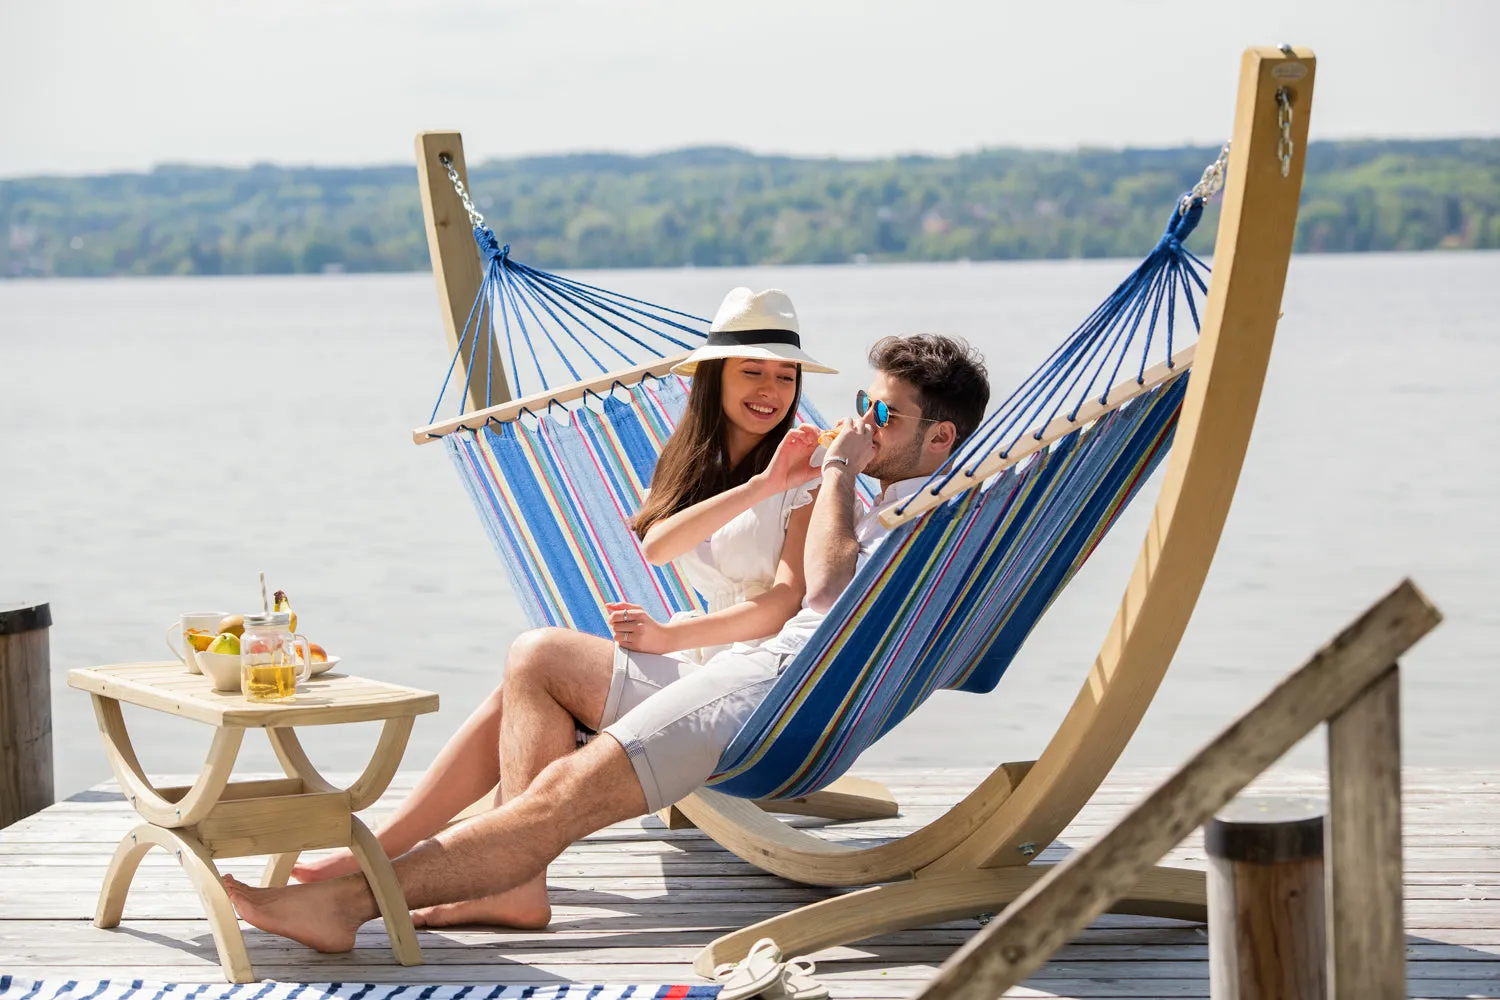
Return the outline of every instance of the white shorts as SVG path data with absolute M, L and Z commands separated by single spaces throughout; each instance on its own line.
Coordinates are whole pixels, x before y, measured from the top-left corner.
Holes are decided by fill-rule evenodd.
M 618 741 L 630 757 L 646 798 L 648 812 L 664 808 L 703 786 L 716 769 L 722 753 L 769 692 L 786 661 L 793 655 L 740 646 L 720 652 L 701 665 L 680 654 L 650 654 L 615 648 L 613 676 L 600 727 Z

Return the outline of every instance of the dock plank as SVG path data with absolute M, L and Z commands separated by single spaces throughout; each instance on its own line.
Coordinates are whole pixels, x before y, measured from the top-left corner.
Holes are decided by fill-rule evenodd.
M 259 975 L 282 980 L 409 983 L 695 982 L 690 966 L 696 951 L 716 934 L 838 892 L 796 885 L 759 871 L 728 854 L 696 830 L 670 831 L 651 817 L 614 826 L 568 850 L 548 871 L 556 908 L 553 926 L 542 932 L 458 930 L 418 933 L 428 964 L 408 969 L 394 964 L 378 922 L 366 926 L 349 955 L 324 956 L 245 926 L 246 944 Z M 89 921 L 113 844 L 137 822 L 122 795 L 105 783 L 0 832 L 0 972 L 33 977 L 132 978 L 186 982 L 218 981 L 220 972 L 209 931 L 190 884 L 165 852 L 147 855 L 118 929 L 101 932 Z M 1408 994 L 1414 998 L 1500 997 L 1500 771 L 1409 769 L 1405 781 Z M 1107 915 L 1085 930 L 1011 997 L 1070 998 L 1208 997 L 1207 939 L 1202 927 L 1166 920 Z M 813 956 L 835 997 L 908 997 L 979 925 L 967 920 L 887 935 Z M 977 769 L 882 773 L 902 804 L 902 815 L 886 821 L 832 826 L 824 834 L 848 843 L 879 842 L 917 829 L 957 801 L 984 775 Z M 1115 773 L 1042 859 L 1055 862 L 1098 835 L 1169 773 L 1166 769 L 1128 769 Z M 1322 795 L 1324 777 L 1313 771 L 1279 770 L 1257 781 L 1257 791 Z M 1194 834 L 1168 856 L 1172 864 L 1204 867 L 1201 834 Z M 366 818 L 388 811 L 412 786 L 417 775 L 404 771 Z M 251 879 L 260 872 L 258 859 L 225 861 L 223 869 Z M 795 824 L 812 829 L 828 824 L 798 817 Z

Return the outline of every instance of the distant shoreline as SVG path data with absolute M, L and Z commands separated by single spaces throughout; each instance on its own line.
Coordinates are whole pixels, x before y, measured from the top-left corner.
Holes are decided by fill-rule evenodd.
M 1043 151 L 995 149 L 957 156 L 854 160 L 764 157 L 732 149 L 702 148 L 652 155 L 579 154 L 484 162 L 469 171 L 474 200 L 519 261 L 552 270 L 914 262 L 1138 258 L 1153 246 L 1179 194 L 1191 187 L 1218 150 L 1207 146 L 1172 149 Z M 0 277 L 59 277 L 412 272 L 429 267 L 414 167 L 304 168 L 262 165 L 246 168 L 163 166 L 148 172 L 69 178 L 23 178 L 0 181 Z M 1500 139 L 1337 141 L 1310 144 L 1296 244 L 1299 253 L 1500 249 Z M 1211 205 L 1190 244 L 1200 255 L 1211 249 L 1218 207 Z
M 695 266 L 601 267 L 559 269 L 569 272 L 614 271 L 623 272 L 643 272 L 772 268 L 825 270 L 925 266 L 937 267 L 1077 263 L 1102 264 L 1136 264 L 1139 259 L 1123 257 L 1098 257 L 1094 258 L 1036 258 L 974 261 L 932 260 L 904 260 L 869 262 L 862 264 L 850 262 L 728 265 Z M 0 286 L 40 282 L 49 284 L 72 281 L 87 283 L 113 280 L 166 281 L 255 280 L 273 278 L 309 281 L 380 277 L 432 276 L 430 267 L 399 271 L 344 271 L 256 274 L 148 274 L 12 276 L 0 275 Z M 1500 250 L 1487 248 L 1459 249 L 1434 248 L 1426 250 L 1300 251 L 1294 256 L 1307 258 L 1484 256 L 1500 255 Z M 1212 254 L 1203 253 L 1199 255 L 1211 263 Z

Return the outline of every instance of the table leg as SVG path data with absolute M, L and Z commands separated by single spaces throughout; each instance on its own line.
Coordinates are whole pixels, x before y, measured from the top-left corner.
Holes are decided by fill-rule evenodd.
M 422 965 L 423 960 L 405 898 L 390 862 L 375 836 L 358 817 L 351 817 L 352 829 L 351 851 L 362 869 L 382 915 L 394 954 L 403 966 Z
M 278 887 L 286 885 L 289 880 L 293 868 L 301 852 L 285 852 L 271 855 L 263 871 L 261 882 L 261 887 Z
M 236 914 L 223 885 L 221 875 L 208 852 L 196 837 L 143 822 L 122 839 L 110 863 L 100 895 L 94 923 L 99 928 L 112 928 L 119 924 L 130 885 L 144 855 L 154 846 L 173 853 L 192 880 L 206 914 L 225 976 L 230 982 L 247 983 L 255 979 Z
M 351 797 L 351 810 L 358 812 L 373 804 L 384 792 L 397 771 L 414 725 L 414 717 L 405 716 L 385 720 L 379 740 L 370 760 L 363 772 L 347 789 Z M 334 791 L 338 789 L 319 772 L 309 759 L 293 727 L 274 727 L 265 729 L 267 736 L 285 773 L 290 777 L 300 778 L 308 789 L 316 791 Z

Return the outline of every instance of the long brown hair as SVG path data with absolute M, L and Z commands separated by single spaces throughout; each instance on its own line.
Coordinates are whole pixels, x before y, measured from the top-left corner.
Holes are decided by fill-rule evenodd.
M 767 467 L 784 435 L 795 425 L 802 384 L 802 370 L 798 365 L 795 399 L 782 420 L 735 465 L 731 467 L 727 444 L 729 421 L 724 412 L 722 391 L 726 358 L 700 361 L 696 366 L 685 411 L 662 450 L 652 476 L 650 493 L 629 526 L 642 539 L 654 523 L 715 495 L 742 484 Z

